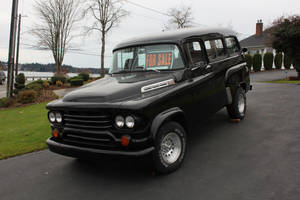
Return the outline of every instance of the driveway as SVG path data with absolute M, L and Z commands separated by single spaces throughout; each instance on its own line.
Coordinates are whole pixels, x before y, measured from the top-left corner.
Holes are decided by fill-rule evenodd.
M 284 79 L 290 76 L 297 76 L 297 74 L 295 70 L 274 70 L 272 71 L 263 71 L 259 72 L 251 73 L 251 81 L 254 82 L 259 82 L 268 81 Z
M 157 176 L 152 170 L 149 158 L 131 158 L 115 157 L 103 158 L 96 161 L 83 161 L 54 154 L 47 150 L 0 161 L 0 199 L 28 199 L 32 200 L 63 199 L 99 199 L 103 200 L 108 199 L 137 200 L 144 199 L 169 199 L 240 200 L 300 200 L 300 121 L 300 85 L 253 83 L 253 91 L 248 93 L 248 107 L 246 119 L 237 124 L 230 123 L 224 109 L 206 121 L 198 125 L 189 136 L 189 144 L 188 153 L 184 165 L 175 173 L 165 176 Z M 268 78 L 269 74 L 265 73 L 264 77 Z M 253 73 L 252 79 L 256 78 Z
M 4 85 L 0 85 L 0 98 L 6 97 L 6 83 L 2 84 Z

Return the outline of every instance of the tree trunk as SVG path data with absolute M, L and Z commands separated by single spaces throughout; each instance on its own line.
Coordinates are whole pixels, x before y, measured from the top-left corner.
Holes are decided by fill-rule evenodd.
M 56 64 L 56 72 L 57 74 L 61 74 L 62 70 L 61 69 L 61 65 L 58 61 Z
M 102 35 L 101 40 L 102 44 L 101 53 L 101 68 L 100 72 L 101 71 L 100 73 L 102 78 L 105 76 L 104 63 L 105 47 L 105 31 L 102 31 Z

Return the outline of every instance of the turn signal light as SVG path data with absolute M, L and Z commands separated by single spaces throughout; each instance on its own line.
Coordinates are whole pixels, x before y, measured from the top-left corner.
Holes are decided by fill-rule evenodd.
M 130 137 L 125 135 L 121 137 L 121 142 L 122 146 L 127 147 L 128 146 L 130 141 Z
M 59 137 L 59 133 L 57 129 L 54 129 L 52 132 L 52 134 L 54 138 L 58 138 Z

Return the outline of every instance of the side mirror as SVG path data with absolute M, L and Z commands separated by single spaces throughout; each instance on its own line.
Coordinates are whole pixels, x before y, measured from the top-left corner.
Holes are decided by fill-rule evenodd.
M 192 71 L 194 71 L 201 68 L 205 68 L 206 64 L 205 66 L 205 62 L 201 61 L 199 62 L 198 62 L 192 65 L 191 70 Z
M 242 48 L 242 53 L 245 53 L 249 50 L 247 48 Z

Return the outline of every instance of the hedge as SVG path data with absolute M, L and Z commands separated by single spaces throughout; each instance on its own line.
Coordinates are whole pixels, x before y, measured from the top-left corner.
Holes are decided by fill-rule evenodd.
M 290 55 L 289 57 L 286 53 L 284 56 L 284 68 L 286 69 L 290 69 L 291 68 L 292 60 L 290 57 Z
M 82 86 L 84 81 L 84 80 L 80 78 L 75 78 L 77 79 L 71 79 L 70 82 L 71 86 Z
M 272 70 L 274 57 L 273 53 L 269 52 L 265 53 L 264 56 L 263 61 L 265 70 Z
M 25 86 L 25 89 L 29 90 L 33 90 L 37 92 L 39 92 L 43 87 L 43 85 L 44 81 L 42 80 L 36 80 L 38 81 L 34 81 L 30 83 Z
M 246 54 L 245 56 L 245 60 L 247 64 L 247 66 L 249 70 L 250 71 L 251 71 L 253 64 L 253 59 L 251 55 L 250 54 Z
M 84 81 L 88 81 L 90 77 L 88 72 L 81 72 L 78 76 L 82 78 Z
M 51 84 L 54 85 L 55 85 L 57 81 L 61 81 L 62 83 L 66 83 L 66 79 L 67 80 L 65 76 L 61 75 L 56 75 L 52 77 L 51 78 Z
M 19 92 L 17 97 L 17 101 L 23 104 L 32 103 L 34 103 L 35 99 L 37 95 L 37 92 L 33 90 L 24 90 L 26 91 L 21 91 Z
M 25 75 L 22 73 L 21 73 L 17 75 L 15 79 L 14 87 L 15 87 L 14 93 L 16 94 L 21 90 L 24 88 L 25 88 Z
M 8 107 L 14 104 L 15 102 L 12 98 L 8 98 L 4 97 L 5 98 L 0 98 L 0 108 L 3 107 Z
M 277 53 L 275 56 L 274 62 L 276 70 L 277 69 L 281 69 L 282 67 L 283 58 L 283 54 L 281 53 Z
M 25 75 L 23 73 L 19 73 L 16 77 L 15 79 L 16 83 L 23 84 L 25 84 Z
M 262 58 L 261 54 L 258 54 L 258 53 L 254 55 L 253 58 L 253 70 L 256 72 L 261 71 L 262 65 Z

